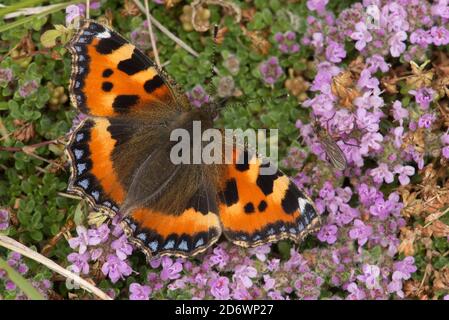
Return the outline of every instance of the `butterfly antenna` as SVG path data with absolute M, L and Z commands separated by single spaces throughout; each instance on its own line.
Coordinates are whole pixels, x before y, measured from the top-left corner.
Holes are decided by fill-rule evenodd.
M 218 26 L 216 23 L 214 26 L 213 40 L 212 53 L 212 57 L 210 75 L 206 80 L 208 84 L 207 93 L 208 91 L 209 96 L 215 96 L 216 90 L 216 89 L 212 81 L 212 80 L 217 74 L 216 70 L 217 54 L 217 44 Z

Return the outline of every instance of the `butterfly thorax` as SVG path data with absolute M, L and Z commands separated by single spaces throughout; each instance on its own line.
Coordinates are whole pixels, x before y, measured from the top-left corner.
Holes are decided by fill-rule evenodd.
M 169 127 L 170 132 L 176 129 L 186 129 L 189 133 L 193 133 L 193 127 L 195 123 L 201 127 L 201 134 L 205 130 L 213 127 L 213 120 L 209 112 L 201 109 L 196 108 L 189 111 L 182 113 L 172 121 Z

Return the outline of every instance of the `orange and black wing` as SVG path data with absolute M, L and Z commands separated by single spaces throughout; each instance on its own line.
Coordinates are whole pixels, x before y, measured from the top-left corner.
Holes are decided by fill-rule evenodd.
M 225 182 L 220 194 L 219 214 L 225 236 L 234 243 L 246 247 L 251 247 L 288 238 L 297 242 L 301 240 L 308 234 L 318 228 L 320 221 L 312 201 L 285 175 L 278 170 L 267 174 L 263 169 L 270 166 L 269 162 L 245 150 L 236 155 L 241 161 L 228 165 Z
M 153 210 L 149 207 L 140 207 L 134 208 L 124 220 L 125 230 L 130 237 L 130 241 L 138 247 L 149 257 L 156 255 L 173 255 L 183 257 L 191 256 L 202 252 L 218 240 L 222 232 L 220 222 L 217 214 L 218 208 L 215 196 L 211 194 L 204 188 L 200 187 L 190 200 L 185 210 L 178 214 L 164 212 L 160 212 Z
M 126 196 L 126 191 L 124 186 L 120 181 L 119 173 L 113 163 L 112 156 L 115 148 L 118 142 L 118 138 L 114 136 L 114 128 L 111 123 L 107 118 L 95 118 L 85 120 L 72 134 L 67 149 L 71 166 L 71 175 L 68 188 L 68 191 L 79 195 L 85 197 L 94 208 L 109 213 L 117 213 Z
M 72 72 L 70 84 L 70 93 L 72 102 L 81 112 L 94 116 L 114 116 L 139 114 L 143 112 L 155 111 L 182 110 L 186 105 L 184 96 L 173 89 L 175 85 L 146 55 L 118 34 L 105 26 L 90 20 L 86 20 L 82 24 L 80 30 L 73 38 L 68 47 L 72 55 Z

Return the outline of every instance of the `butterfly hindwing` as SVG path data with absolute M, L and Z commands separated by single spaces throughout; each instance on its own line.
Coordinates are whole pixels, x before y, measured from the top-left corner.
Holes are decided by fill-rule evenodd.
M 90 20 L 85 20 L 79 31 L 70 42 L 69 49 L 72 55 L 72 72 L 70 86 L 71 98 L 74 105 L 82 112 L 94 116 L 116 116 L 164 110 L 171 109 L 180 110 L 181 106 L 177 101 L 178 94 L 172 88 L 168 80 L 149 58 L 133 45 L 118 34 L 105 26 Z
M 194 255 L 205 250 L 212 244 L 217 241 L 221 234 L 221 228 L 219 219 L 217 213 L 217 203 L 215 197 L 211 197 L 205 189 L 200 187 L 190 200 L 188 205 L 180 214 L 173 214 L 160 212 L 153 210 L 149 207 L 139 207 L 132 209 L 129 215 L 124 221 L 125 230 L 130 237 L 130 241 L 136 245 L 149 257 L 159 254 L 162 255 L 173 255 L 185 257 Z
M 233 242 L 242 246 L 249 247 L 288 238 L 295 241 L 300 241 L 311 231 L 316 229 L 319 224 L 319 218 L 311 200 L 301 191 L 297 187 L 288 177 L 278 170 L 270 174 L 261 174 L 261 168 L 267 167 L 269 163 L 245 150 L 240 155 L 244 159 L 237 163 L 228 165 L 225 182 L 220 193 L 220 218 L 225 236 Z

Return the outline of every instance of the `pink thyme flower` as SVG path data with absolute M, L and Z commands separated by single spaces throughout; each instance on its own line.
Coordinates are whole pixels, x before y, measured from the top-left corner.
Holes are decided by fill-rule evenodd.
M 431 8 L 431 11 L 432 15 L 437 16 L 439 16 L 445 19 L 449 19 L 449 1 L 447 0 L 437 0 L 439 1 L 434 1 L 434 3 Z
M 111 248 L 115 250 L 116 254 L 121 260 L 125 260 L 127 256 L 131 254 L 133 250 L 132 246 L 130 245 L 128 241 L 128 237 L 126 235 L 122 235 L 121 237 L 115 240 L 111 243 Z
M 211 266 L 218 265 L 218 268 L 223 268 L 228 264 L 229 260 L 229 256 L 225 249 L 224 249 L 222 245 L 217 245 L 213 250 L 213 254 L 209 259 Z
M 203 105 L 209 103 L 210 101 L 210 96 L 209 96 L 201 85 L 196 85 L 191 91 L 187 92 L 187 96 L 190 102 L 194 107 L 199 108 Z
M 435 91 L 431 88 L 424 87 L 417 90 L 413 90 L 409 91 L 410 94 L 415 96 L 415 100 L 423 110 L 427 110 L 428 109 L 430 104 L 433 100 L 435 96 Z
M 90 239 L 86 228 L 83 226 L 76 226 L 76 231 L 79 237 L 75 237 L 68 240 L 69 244 L 69 246 L 73 249 L 79 248 L 79 253 L 82 254 L 87 251 L 87 246 L 92 244 L 91 242 L 90 244 Z
M 409 176 L 413 176 L 415 173 L 415 168 L 411 166 L 404 166 L 397 164 L 394 168 L 394 172 L 398 174 L 399 174 L 399 181 L 401 185 L 406 185 L 410 183 L 410 180 Z
M 83 6 L 77 5 L 73 4 L 75 5 L 70 5 L 66 7 L 66 25 L 68 25 L 76 19 L 81 17 L 84 16 L 85 7 Z
M 364 274 L 362 275 L 357 276 L 357 279 L 365 283 L 366 287 L 371 290 L 371 289 L 375 289 L 379 287 L 379 283 L 380 269 L 378 266 L 365 264 L 362 268 Z
M 317 236 L 319 240 L 323 242 L 327 242 L 328 244 L 332 244 L 336 242 L 337 238 L 337 233 L 338 229 L 337 226 L 333 225 L 324 225 L 326 226 L 322 227 Z
M 325 8 L 329 0 L 308 0 L 306 4 L 307 4 L 307 8 L 312 11 L 317 11 L 318 14 L 321 15 L 325 13 L 326 9 L 327 8 Z
M 266 61 L 261 64 L 259 68 L 259 70 L 265 83 L 269 85 L 273 85 L 283 74 L 283 71 L 279 64 L 278 58 L 273 56 Z
M 127 263 L 116 256 L 116 255 L 111 254 L 107 256 L 107 260 L 103 265 L 101 269 L 104 275 L 108 276 L 111 279 L 112 283 L 116 283 L 119 279 L 123 279 L 125 277 L 123 276 L 128 276 L 132 273 L 132 269 Z
M 407 38 L 407 34 L 403 31 L 398 31 L 390 38 L 388 42 L 390 46 L 390 52 L 393 57 L 398 57 L 404 52 L 406 48 L 406 44 L 404 42 Z
M 394 181 L 394 177 L 393 173 L 389 170 L 388 165 L 385 163 L 380 163 L 377 168 L 371 170 L 370 174 L 373 178 L 374 182 L 378 183 L 382 183 L 384 181 L 388 184 L 393 182 Z
M 440 27 L 435 26 L 431 28 L 430 33 L 433 39 L 433 43 L 437 46 L 445 45 L 449 44 L 449 31 L 444 27 L 440 26 Z
M 402 123 L 403 120 L 408 118 L 409 117 L 409 113 L 407 109 L 403 108 L 402 105 L 401 101 L 397 100 L 393 103 L 392 107 L 393 109 L 393 118 L 400 123 Z
M 436 115 L 432 113 L 426 113 L 419 118 L 418 123 L 418 127 L 423 128 L 427 128 L 427 129 L 431 127 L 433 123 L 436 119 Z
M 0 209 L 0 231 L 6 230 L 9 226 L 9 220 L 10 218 L 9 211 L 5 209 Z
M 368 69 L 365 69 L 361 72 L 360 77 L 357 83 L 357 86 L 362 89 L 364 88 L 373 89 L 377 89 L 379 85 L 379 80 L 375 77 L 373 77 L 371 73 Z
M 283 53 L 295 53 L 299 51 L 299 44 L 295 42 L 296 38 L 296 33 L 292 31 L 288 31 L 284 33 L 277 32 L 274 37 L 275 40 L 278 44 L 278 49 Z
M 267 258 L 266 254 L 270 253 L 271 249 L 271 245 L 270 244 L 266 244 L 254 248 L 250 248 L 249 250 L 250 254 L 255 255 L 256 255 L 257 259 L 261 261 L 265 261 Z
M 366 24 L 362 22 L 358 22 L 355 26 L 356 31 L 352 32 L 351 37 L 354 40 L 356 40 L 355 48 L 360 51 L 361 51 L 366 47 L 367 43 L 371 42 L 373 38 L 371 34 L 368 30 Z
M 217 278 L 210 281 L 210 291 L 213 297 L 217 299 L 223 300 L 227 300 L 230 299 L 229 279 L 226 277 L 221 276 Z
M 383 72 L 384 73 L 388 71 L 390 67 L 390 66 L 387 62 L 386 64 L 384 57 L 378 54 L 374 54 L 366 60 L 367 68 L 372 74 L 378 71 L 379 70 Z
M 146 285 L 141 285 L 137 283 L 131 283 L 129 287 L 129 293 L 130 291 L 129 299 L 132 300 L 149 300 L 152 291 L 151 287 L 150 287 Z
M 13 72 L 11 68 L 0 68 L 0 85 L 2 85 L 10 83 L 13 79 Z
M 257 271 L 254 267 L 243 265 L 239 265 L 235 268 L 235 272 L 233 276 L 233 280 L 236 281 L 241 282 L 245 288 L 250 288 L 253 284 L 251 278 L 253 278 L 257 276 Z
M 331 62 L 338 63 L 342 61 L 346 56 L 346 52 L 343 45 L 333 41 L 330 41 L 330 42 L 326 49 L 326 56 L 327 60 Z
M 364 291 L 358 288 L 357 284 L 353 282 L 349 284 L 347 288 L 348 292 L 350 292 L 350 295 L 348 295 L 347 299 L 352 300 L 362 300 L 366 298 L 366 295 Z
M 449 159 L 449 146 L 446 146 L 442 148 L 442 155 L 447 159 Z
M 429 31 L 426 31 L 422 29 L 416 29 L 410 36 L 410 41 L 412 44 L 416 44 L 422 47 L 423 48 L 425 48 L 433 42 L 433 39 Z
M 39 86 L 38 82 L 35 80 L 31 80 L 26 82 L 21 86 L 20 86 L 18 91 L 20 96 L 23 98 L 25 98 L 35 93 Z
M 110 230 L 107 224 L 103 224 L 98 227 L 99 228 L 94 229 L 90 229 L 87 231 L 89 238 L 89 244 L 92 245 L 97 245 L 103 243 L 107 240 L 109 236 Z
M 358 219 L 357 218 L 354 222 L 354 227 L 349 231 L 349 235 L 351 239 L 359 241 L 358 242 L 359 246 L 363 246 L 368 240 L 369 236 L 371 236 L 372 232 L 372 227 L 368 225 L 367 225 L 362 221 Z
M 163 281 L 176 279 L 180 277 L 181 276 L 180 274 L 183 268 L 182 264 L 178 261 L 174 262 L 171 258 L 164 256 L 161 263 L 162 264 L 161 279 Z
M 78 253 L 72 253 L 67 256 L 67 260 L 73 264 L 69 266 L 70 270 L 78 274 L 82 273 L 84 274 L 88 274 L 90 269 L 88 261 L 89 261 L 89 255 L 86 251 L 82 254 Z

